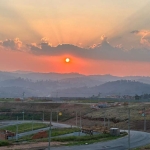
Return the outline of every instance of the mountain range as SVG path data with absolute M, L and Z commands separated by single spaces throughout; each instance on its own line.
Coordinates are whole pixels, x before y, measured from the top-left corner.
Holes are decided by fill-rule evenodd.
M 25 97 L 33 97 L 31 96 L 40 97 L 52 97 L 50 96 L 57 97 L 89 97 L 96 96 L 100 94 L 103 98 L 104 97 L 108 95 L 133 95 L 137 94 L 150 93 L 150 77 L 140 76 L 130 76 L 120 77 L 109 75 L 86 75 L 75 73 L 67 73 L 63 74 L 59 73 L 49 73 L 27 72 L 22 71 L 8 72 L 2 72 L 1 70 L 0 75 L 0 97 L 22 97 L 24 92 L 25 93 Z

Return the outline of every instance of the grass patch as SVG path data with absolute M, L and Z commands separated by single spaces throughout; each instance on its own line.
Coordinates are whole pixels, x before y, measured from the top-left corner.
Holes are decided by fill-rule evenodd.
M 54 137 L 62 135 L 71 133 L 79 131 L 79 129 L 77 128 L 59 128 L 61 129 L 57 128 L 59 129 L 52 129 L 51 132 L 51 136 Z M 28 135 L 30 136 L 25 136 L 19 139 L 20 143 L 22 141 L 38 141 L 39 143 L 39 141 L 43 142 L 47 142 L 48 140 L 48 138 L 39 139 L 35 140 L 32 140 L 32 136 L 34 135 Z M 47 132 L 48 134 L 48 131 Z
M 7 141 L 0 141 L 0 146 L 7 146 L 11 144 Z
M 18 133 L 23 133 L 24 132 L 31 131 L 32 129 L 32 123 L 25 123 L 21 124 L 18 124 Z M 43 123 L 33 123 L 33 130 L 42 128 L 48 127 L 48 125 Z M 12 132 L 16 132 L 16 125 L 12 125 L 10 126 L 6 126 L 8 127 L 1 128 L 1 130 L 8 130 Z
M 54 137 L 61 135 L 72 133 L 74 132 L 78 132 L 80 130 L 77 128 L 64 128 L 58 129 L 60 128 L 56 129 L 52 129 L 51 132 L 51 136 Z M 34 135 L 29 135 L 27 136 L 22 137 L 17 141 L 21 142 L 25 141 L 36 142 L 47 142 L 48 140 L 48 138 L 37 139 L 33 140 L 32 137 Z M 48 131 L 47 132 L 48 134 Z
M 91 144 L 96 142 L 100 142 L 110 140 L 116 139 L 121 137 L 127 135 L 126 133 L 124 134 L 123 134 L 120 136 L 113 136 L 109 134 L 102 134 L 90 136 L 91 135 L 82 136 L 78 136 L 62 137 L 57 137 L 52 139 L 52 141 L 65 142 L 69 143 L 65 145 L 82 145 L 86 143 Z
M 91 135 L 81 136 L 73 136 L 59 137 L 57 136 L 67 134 L 79 131 L 79 129 L 77 128 L 65 128 L 63 129 L 52 129 L 51 136 L 52 134 L 52 138 L 51 141 L 55 141 L 64 143 L 68 143 L 66 144 L 62 144 L 65 145 L 69 145 L 67 146 L 76 145 L 84 145 L 86 143 L 90 144 L 94 143 L 99 142 L 110 140 L 116 139 L 124 136 L 128 134 L 126 133 L 124 133 L 119 136 L 112 136 L 109 134 L 102 134 L 90 136 Z M 19 139 L 19 142 L 25 141 L 32 142 L 47 142 L 48 140 L 48 138 L 47 138 L 32 140 L 32 136 L 34 135 L 29 135 L 31 136 L 22 137 L 24 138 Z
M 51 132 L 52 137 L 53 137 L 57 136 L 71 133 L 76 132 L 80 131 L 79 130 L 78 128 L 62 128 L 64 129 L 60 128 L 62 129 L 52 129 L 52 134 Z

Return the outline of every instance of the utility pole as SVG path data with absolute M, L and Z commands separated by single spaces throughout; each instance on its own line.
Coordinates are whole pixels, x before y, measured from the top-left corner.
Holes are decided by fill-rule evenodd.
M 128 150 L 130 150 L 130 107 L 128 110 Z
M 53 116 L 53 112 L 51 111 L 51 123 L 53 121 L 53 117 L 52 116 Z
M 110 117 L 109 119 L 110 116 L 108 114 L 108 129 L 110 129 Z
M 24 102 L 24 98 L 25 93 L 24 91 L 22 96 L 24 96 L 22 97 Z
M 146 115 L 145 106 L 144 109 L 144 131 L 146 131 Z
M 43 123 L 44 121 L 44 110 L 43 112 Z
M 80 131 L 82 127 L 82 121 L 81 118 L 82 120 L 81 115 L 81 110 L 80 113 Z
M 81 117 L 81 110 L 80 113 L 80 125 L 79 129 L 80 127 L 79 136 L 80 136 L 82 126 Z
M 33 130 L 33 114 L 32 116 L 32 132 Z
M 77 116 L 77 110 L 76 113 L 76 128 L 77 126 L 77 119 L 78 121 Z
M 16 130 L 16 141 L 18 141 L 18 117 L 17 115 L 17 119 Z
M 51 132 L 52 120 L 52 110 L 50 113 L 50 121 L 49 134 L 49 143 L 48 150 L 50 150 L 50 146 L 51 138 Z
M 22 112 L 23 116 L 23 122 L 24 120 L 24 111 Z
M 58 122 L 58 114 L 59 112 L 57 110 L 57 124 Z
M 105 109 L 104 111 L 104 128 L 106 123 L 105 116 Z

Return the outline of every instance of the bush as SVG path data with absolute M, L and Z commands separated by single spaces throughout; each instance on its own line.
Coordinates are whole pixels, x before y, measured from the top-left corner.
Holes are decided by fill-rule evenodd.
M 107 134 L 102 134 L 102 135 L 88 136 L 89 135 L 85 136 L 74 136 L 62 137 L 58 137 L 51 139 L 54 141 L 64 142 L 73 141 L 79 141 L 77 142 L 81 141 L 94 140 L 95 140 L 107 138 L 112 137 L 111 135 Z
M 7 141 L 0 141 L 0 146 L 7 146 L 11 144 Z

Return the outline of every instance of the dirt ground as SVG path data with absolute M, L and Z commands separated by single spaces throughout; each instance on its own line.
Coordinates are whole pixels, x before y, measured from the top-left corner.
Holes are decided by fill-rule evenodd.
M 47 147 L 48 147 L 48 142 L 38 142 L 38 143 L 24 144 L 18 145 L 14 145 L 8 146 L 0 147 L 0 150 L 40 150 L 38 149 L 43 150 Z M 67 143 L 55 142 L 51 142 L 51 146 L 59 146 Z

